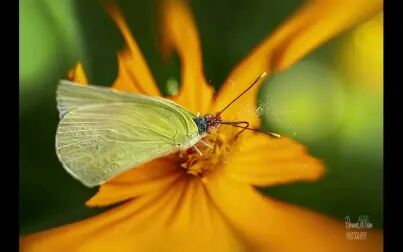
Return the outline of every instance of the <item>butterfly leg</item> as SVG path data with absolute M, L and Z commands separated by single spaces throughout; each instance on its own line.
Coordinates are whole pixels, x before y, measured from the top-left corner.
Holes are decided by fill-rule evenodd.
M 193 147 L 192 145 L 192 149 L 193 149 L 198 152 L 200 156 L 203 156 L 202 152 L 194 145 Z
M 210 148 L 212 148 L 214 147 L 204 141 L 203 140 L 199 140 L 199 142 Z

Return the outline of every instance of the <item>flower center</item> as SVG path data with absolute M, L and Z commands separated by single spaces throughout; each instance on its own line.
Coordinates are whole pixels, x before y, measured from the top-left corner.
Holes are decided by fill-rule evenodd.
M 202 143 L 196 144 L 196 148 L 202 153 L 202 155 L 193 148 L 179 152 L 179 157 L 181 161 L 181 167 L 185 169 L 188 174 L 203 178 L 224 164 L 228 159 L 230 155 L 235 149 L 236 144 L 235 143 L 236 139 L 234 137 L 236 132 L 230 129 L 224 129 L 220 127 L 215 133 L 208 134 L 207 136 L 202 139 L 208 146 Z

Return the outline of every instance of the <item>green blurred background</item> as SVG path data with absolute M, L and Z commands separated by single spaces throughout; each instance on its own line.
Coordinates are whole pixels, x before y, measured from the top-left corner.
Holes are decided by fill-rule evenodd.
M 371 222 L 377 227 L 382 227 L 383 149 L 383 13 L 379 14 L 373 18 L 320 47 L 298 64 L 265 82 L 259 95 L 264 128 L 296 139 L 306 144 L 311 153 L 324 161 L 327 168 L 325 176 L 316 183 L 297 183 L 261 189 L 263 193 L 315 210 L 342 220 L 348 215 L 354 219 L 363 214 L 369 215 Z M 104 210 L 86 208 L 83 203 L 95 193 L 96 189 L 87 189 L 66 173 L 59 163 L 55 154 L 54 141 L 58 119 L 55 98 L 57 80 L 66 76 L 67 71 L 78 61 L 82 61 L 91 83 L 107 85 L 113 81 L 117 73 L 116 51 L 123 47 L 123 41 L 117 29 L 102 8 L 99 1 L 45 0 L 20 0 L 20 215 L 20 233 L 36 231 L 81 219 Z M 217 1 L 193 0 L 191 4 L 201 38 L 206 77 L 217 89 L 234 66 L 260 41 L 291 14 L 303 2 L 294 0 L 267 0 L 249 1 L 233 0 Z M 177 88 L 171 80 L 179 79 L 179 61 L 176 57 L 169 63 L 161 62 L 158 45 L 157 1 L 122 1 L 118 2 L 161 89 L 168 94 Z

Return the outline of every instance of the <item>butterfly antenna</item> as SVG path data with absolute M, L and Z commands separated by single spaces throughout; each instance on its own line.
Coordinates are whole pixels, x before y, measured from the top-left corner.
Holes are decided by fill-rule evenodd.
M 265 72 L 263 72 L 251 85 L 240 94 L 234 99 L 225 107 L 219 112 L 216 114 L 216 118 L 217 117 L 221 114 L 229 107 L 238 99 L 244 94 L 248 91 L 264 77 L 268 74 Z
M 228 125 L 239 128 L 243 128 L 242 129 L 240 132 L 239 131 L 235 137 L 236 138 L 242 133 L 246 130 L 248 130 L 261 133 L 266 135 L 271 136 L 278 138 L 282 137 L 279 134 L 270 132 L 265 132 L 261 130 L 257 129 L 249 128 L 249 122 L 244 121 L 232 122 L 225 122 L 225 121 L 220 124 Z M 247 126 L 241 126 L 238 124 L 244 124 Z

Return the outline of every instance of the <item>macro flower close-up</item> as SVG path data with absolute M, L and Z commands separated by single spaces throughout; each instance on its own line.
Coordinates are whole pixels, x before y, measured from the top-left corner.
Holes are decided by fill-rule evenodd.
M 84 203 L 89 208 L 109 208 L 100 213 L 84 219 L 37 232 L 31 232 L 20 237 L 20 251 L 383 251 L 383 232 L 381 228 L 372 228 L 367 231 L 365 239 L 346 239 L 346 223 L 341 220 L 293 203 L 281 200 L 261 192 L 260 188 L 264 188 L 292 183 L 312 183 L 321 179 L 327 171 L 326 163 L 311 154 L 306 146 L 290 136 L 262 130 L 258 132 L 222 124 L 213 132 L 207 135 L 192 149 L 182 150 L 153 160 L 132 168 L 101 184 L 94 195 Z M 109 87 L 119 91 L 166 98 L 199 115 L 216 114 L 230 104 L 220 115 L 224 122 L 248 122 L 249 129 L 262 129 L 260 105 L 257 99 L 260 86 L 272 77 L 285 72 L 322 44 L 379 13 L 383 7 L 383 1 L 373 0 L 336 1 L 330 0 L 306 1 L 273 31 L 267 30 L 268 35 L 235 66 L 217 90 L 210 83 L 204 71 L 201 41 L 191 9 L 191 1 L 173 0 L 158 1 L 161 57 L 167 61 L 176 53 L 180 61 L 180 84 L 178 90 L 167 96 L 160 89 L 155 79 L 158 74 L 151 70 L 131 30 L 124 16 L 130 14 L 130 10 L 124 10 L 116 3 L 106 2 L 103 7 L 118 29 L 125 43 L 125 47 L 117 53 L 118 68 L 116 77 Z M 63 77 L 82 85 L 95 85 L 86 71 L 86 64 L 79 60 Z M 244 92 L 264 72 L 266 77 Z

